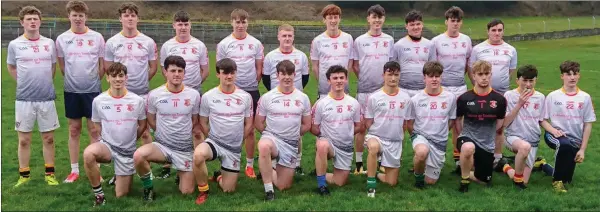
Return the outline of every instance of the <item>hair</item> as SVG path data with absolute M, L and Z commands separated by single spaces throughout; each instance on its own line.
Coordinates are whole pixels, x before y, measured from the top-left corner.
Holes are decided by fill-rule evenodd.
M 453 19 L 462 20 L 464 16 L 464 12 L 463 11 L 460 7 L 455 6 L 451 6 L 445 13 L 445 16 L 446 20 L 453 18 Z
M 423 16 L 421 12 L 416 10 L 411 10 L 413 11 L 408 12 L 405 17 L 405 23 L 407 24 L 411 22 L 418 21 L 423 21 Z
M 340 65 L 334 65 L 330 67 L 329 68 L 326 73 L 326 77 L 329 81 L 331 74 L 338 73 L 345 73 L 343 74 L 347 77 L 348 76 L 348 72 L 347 69 Z
M 225 58 L 220 60 L 216 63 L 216 70 L 217 74 L 222 73 L 227 74 L 231 73 L 235 73 L 237 71 L 237 67 L 236 62 L 229 58 Z
M 377 17 L 381 17 L 385 16 L 385 9 L 381 6 L 378 4 L 371 6 L 367 11 L 367 15 L 370 16 L 372 14 L 376 15 Z
M 326 18 L 326 16 L 331 15 L 337 15 L 341 16 L 342 14 L 341 8 L 333 4 L 329 4 L 322 9 L 321 14 L 323 18 Z
M 487 25 L 487 30 L 489 31 L 490 28 L 498 25 L 501 24 L 503 25 L 503 29 L 504 27 L 504 22 L 503 24 L 502 20 L 498 19 L 492 19 Z
M 278 31 L 278 32 L 281 31 L 292 31 L 292 32 L 294 31 L 294 27 L 289 24 L 283 24 L 279 26 Z
M 67 15 L 68 14 L 69 14 L 73 11 L 75 12 L 87 14 L 89 10 L 88 6 L 82 1 L 76 0 L 72 1 L 69 1 L 66 6 Z
M 283 60 L 277 64 L 276 67 L 277 73 L 280 74 L 282 73 L 288 75 L 293 75 L 291 74 L 295 73 L 295 67 L 294 63 L 289 60 Z
M 170 65 L 174 65 L 180 68 L 186 69 L 186 62 L 183 57 L 175 55 L 171 55 L 166 58 L 163 64 L 164 69 L 167 70 Z
M 127 3 L 123 3 L 118 9 L 118 15 L 120 16 L 125 13 L 128 11 L 126 10 L 128 10 L 136 14 L 137 15 L 139 15 L 139 9 L 137 5 L 131 2 L 125 2 Z
M 393 72 L 400 71 L 400 66 L 398 62 L 394 61 L 389 61 L 385 63 L 383 69 L 383 73 L 388 72 Z
M 19 20 L 24 20 L 25 15 L 38 15 L 38 16 L 41 21 L 41 11 L 34 6 L 24 6 L 19 12 L 18 17 L 19 15 Z
M 190 21 L 190 14 L 185 11 L 181 10 L 177 12 L 176 12 L 173 17 L 173 21 L 176 22 L 186 22 Z
M 560 66 L 560 70 L 561 74 L 573 72 L 574 73 L 579 73 L 580 71 L 580 64 L 577 62 L 569 60 L 562 62 Z
M 242 9 L 234 9 L 231 13 L 231 20 L 235 20 L 239 19 L 241 20 L 245 20 L 249 18 L 249 16 L 248 12 Z
M 484 72 L 484 73 L 486 72 L 491 73 L 492 65 L 488 62 L 483 60 L 479 60 L 474 63 L 472 68 L 473 72 L 473 73 Z
M 426 62 L 423 67 L 423 75 L 426 76 L 441 76 L 443 72 L 443 66 L 440 62 L 436 61 L 428 61 L 430 62 Z
M 533 79 L 537 77 L 538 73 L 536 66 L 529 64 L 522 66 L 517 70 L 517 79 L 523 77 L 523 79 Z
M 123 64 L 119 62 L 114 62 L 116 63 L 111 64 L 108 69 L 106 74 L 109 76 L 115 76 L 121 73 L 122 73 L 125 75 L 127 75 L 127 67 Z

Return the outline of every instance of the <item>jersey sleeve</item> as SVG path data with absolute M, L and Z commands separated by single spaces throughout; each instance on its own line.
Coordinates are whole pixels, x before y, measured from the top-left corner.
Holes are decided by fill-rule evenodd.
M 358 37 L 357 40 L 354 42 L 350 57 L 350 59 L 355 60 L 359 60 L 359 55 L 358 57 L 359 53 L 358 54 L 359 47 L 358 49 L 359 41 L 358 43 L 359 39 Z
M 104 60 L 107 61 L 113 62 L 114 60 L 114 52 L 113 46 L 112 48 L 113 43 L 110 39 L 109 41 L 105 43 L 104 54 Z
M 374 112 L 375 108 L 374 104 L 374 98 L 370 98 L 370 97 L 371 96 L 367 97 L 367 103 L 366 101 L 365 111 L 363 111 L 364 115 L 364 118 L 370 119 L 374 118 Z
M 541 112 L 538 118 L 539 123 L 540 122 L 544 120 L 544 115 L 546 106 L 545 105 L 545 96 L 541 95 L 542 97 L 540 104 L 540 110 Z
M 302 58 L 302 67 L 301 71 L 302 75 L 309 75 L 310 71 L 309 73 L 309 62 L 307 57 L 303 52 L 301 56 Z M 310 109 L 309 110 L 310 112 Z
M 158 54 L 157 46 L 155 42 L 151 40 L 150 42 L 149 40 L 148 46 L 149 52 L 150 52 L 148 56 L 148 61 L 152 61 L 157 60 Z
M 148 93 L 147 102 L 147 112 L 152 114 L 156 114 L 157 109 L 155 103 L 155 98 L 156 100 L 155 94 L 154 96 L 152 92 L 149 95 Z
M 497 115 L 498 119 L 504 119 L 506 114 L 507 106 L 507 99 L 502 96 L 501 95 L 498 101 L 498 108 Z
M 209 57 L 207 48 L 205 44 L 203 43 L 202 42 L 199 46 L 199 51 L 201 51 L 200 55 L 199 56 L 199 62 L 200 66 L 209 65 Z
M 255 60 L 260 60 L 264 59 L 264 47 L 260 41 L 257 41 L 256 44 L 257 46 L 255 56 L 254 54 Z
M 407 108 L 406 118 L 404 119 L 410 120 L 414 120 L 417 113 L 416 108 L 418 107 L 409 107 L 411 108 Z M 410 103 L 412 105 L 416 104 L 417 101 L 416 98 L 412 98 L 406 103 Z
M 147 118 L 146 109 L 144 106 L 145 106 L 145 103 L 143 98 L 141 98 L 139 99 L 138 116 L 138 120 L 145 120 Z
M 315 103 L 312 108 L 312 112 L 313 124 L 318 125 L 320 125 L 322 120 L 322 110 L 320 105 L 322 105 L 320 100 Z
M 319 48 L 319 44 L 317 38 L 314 38 L 311 44 L 310 54 L 311 60 L 319 60 L 320 56 Z
M 263 75 L 272 75 L 274 72 L 272 68 L 271 61 L 272 54 L 267 54 L 264 59 L 263 62 Z
M 435 61 L 437 60 L 436 49 L 435 44 L 432 42 L 430 42 L 429 49 L 430 49 L 428 57 L 428 61 Z
M 472 68 L 477 59 L 478 55 L 477 45 L 476 47 L 472 49 L 470 56 L 468 60 L 468 67 L 471 68 Z
M 399 42 L 395 43 L 394 43 L 392 50 L 392 53 L 390 57 L 390 61 L 394 61 L 399 63 L 399 49 L 401 48 Z
M 513 103 L 512 105 L 511 97 L 512 99 L 511 94 L 511 92 L 506 92 L 504 95 L 505 98 L 507 102 L 507 106 L 506 109 L 505 114 L 508 115 L 514 107 Z
M 163 67 L 164 68 L 165 69 L 168 67 L 164 67 L 163 66 L 164 64 L 165 59 L 166 61 L 166 57 L 168 57 L 167 52 L 167 45 L 165 44 L 164 43 L 161 47 L 160 51 L 159 62 L 159 66 Z
M 451 99 L 450 104 L 449 119 L 452 120 L 456 119 L 457 115 L 457 105 L 456 96 L 452 95 L 454 96 Z M 412 107 L 415 108 L 417 107 L 415 106 Z M 412 110 L 415 111 L 414 109 Z
M 244 110 L 244 116 L 247 117 L 252 117 L 254 116 L 253 111 L 253 102 L 251 97 L 249 93 L 247 96 L 246 94 L 246 102 L 248 102 L 245 109 Z
M 194 93 L 194 107 L 192 109 L 192 114 L 199 114 L 200 106 L 201 102 L 201 98 L 202 99 L 200 95 L 197 91 L 195 92 Z
M 7 57 L 7 64 L 14 65 L 16 65 L 16 57 L 15 53 L 16 53 L 15 49 L 16 47 L 14 43 L 12 42 L 10 42 L 8 46 Z
M 517 67 L 517 62 L 518 58 L 516 49 L 514 48 L 512 49 L 513 53 L 513 56 L 510 61 L 510 64 L 509 69 L 516 69 Z
M 60 36 L 56 39 L 55 44 L 57 57 L 64 58 L 64 52 L 60 44 L 61 37 Z
M 464 116 L 466 112 L 466 106 L 465 102 L 462 97 L 462 95 L 461 95 L 456 102 L 456 118 Z
M 100 44 L 99 47 L 98 52 L 99 58 L 104 58 L 105 56 L 105 47 L 106 49 L 104 37 L 100 34 L 98 33 L 97 39 L 97 43 Z
M 551 95 L 548 95 L 544 101 L 543 115 L 543 119 L 546 120 L 550 119 L 551 107 L 552 98 Z
M 593 104 L 591 100 L 591 97 L 587 96 L 584 103 L 584 121 L 585 123 L 594 122 L 596 121 L 596 116 L 594 111 Z
M 267 100 L 268 96 L 269 95 L 264 95 L 259 98 L 259 99 L 257 107 L 257 115 L 264 116 L 268 115 L 267 114 L 267 110 L 266 109 L 267 105 L 266 105 L 269 101 Z
M 303 109 L 302 114 L 303 116 L 307 116 L 311 115 L 311 111 L 310 98 L 309 100 L 308 96 L 304 96 L 303 101 L 302 103 L 304 108 Z
M 353 106 L 355 109 L 354 108 L 353 120 L 356 124 L 357 123 L 361 121 L 361 113 L 360 108 L 361 108 L 359 103 L 357 102 L 359 101 L 354 101 Z
M 221 42 L 218 43 L 216 49 L 216 60 L 217 62 L 225 58 L 226 58 L 226 52 L 224 48 L 225 44 L 224 45 L 222 40 Z
M 201 102 L 199 106 L 199 115 L 204 117 L 208 117 L 210 113 L 210 105 L 209 96 L 205 95 L 202 99 L 201 97 Z
M 92 103 L 92 116 L 91 118 L 92 122 L 101 122 L 101 119 L 100 114 L 98 110 L 97 101 L 97 99 L 94 99 Z
M 51 54 L 51 59 L 52 63 L 56 63 L 57 61 L 57 55 L 56 46 L 54 41 L 50 40 L 50 44 L 51 48 L 52 48 L 50 52 Z

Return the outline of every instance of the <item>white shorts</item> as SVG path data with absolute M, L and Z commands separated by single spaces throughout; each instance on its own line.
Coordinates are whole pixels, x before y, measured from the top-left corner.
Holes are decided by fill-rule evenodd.
M 416 135 L 412 143 L 413 149 L 419 144 L 425 144 L 429 149 L 429 153 L 426 160 L 425 176 L 426 176 L 432 179 L 439 179 L 440 174 L 445 162 L 445 152 L 439 150 L 435 147 L 424 137 L 420 135 Z
M 409 95 L 409 97 L 412 97 L 416 95 L 417 93 L 422 92 L 423 92 L 423 89 L 417 90 L 405 89 L 401 89 Z
M 291 145 L 278 138 L 277 137 L 265 132 L 266 133 L 262 135 L 261 139 L 266 139 L 270 140 L 274 143 L 276 151 L 278 156 L 275 159 L 277 163 L 278 164 L 285 167 L 294 169 L 296 168 L 296 164 L 298 152 L 298 148 Z
M 323 137 L 321 137 L 317 139 L 320 140 L 325 140 L 328 142 L 334 153 L 333 158 L 333 164 L 334 168 L 341 170 L 350 171 L 351 169 L 351 165 L 353 158 L 353 152 L 349 152 L 343 151 L 335 146 L 332 141 L 327 138 Z
M 378 156 L 382 157 L 381 158 L 381 166 L 393 168 L 401 168 L 401 164 L 402 142 L 392 142 L 385 140 L 379 138 L 378 136 L 367 134 L 365 137 L 365 147 L 367 147 L 367 141 L 371 139 L 375 139 L 380 145 L 380 150 Z
M 15 101 L 15 130 L 21 132 L 32 132 L 36 121 L 38 125 L 38 130 L 41 132 L 47 132 L 52 131 L 60 127 L 60 126 L 54 101 L 35 102 L 29 101 Z
M 456 97 L 457 98 L 461 95 L 467 92 L 468 91 L 467 86 L 468 85 L 465 85 L 461 86 L 442 86 L 444 90 L 448 91 L 454 94 Z
M 215 142 L 209 138 L 208 138 L 204 141 L 210 146 L 213 156 L 212 160 L 211 161 L 216 159 L 219 158 L 221 162 L 221 169 L 228 172 L 239 173 L 240 169 L 241 155 L 241 153 L 234 153 L 220 146 Z
M 173 150 L 157 142 L 153 142 L 154 145 L 157 146 L 165 157 L 167 161 L 173 165 L 179 171 L 188 172 L 192 172 L 193 152 L 185 152 Z
M 534 165 L 538 147 L 531 147 L 528 155 L 526 161 L 526 165 L 531 168 L 533 168 L 533 164 Z M 512 152 L 516 153 L 516 150 L 512 147 L 514 142 L 517 140 L 521 140 L 525 142 L 528 142 L 516 136 L 506 136 L 505 144 L 506 148 Z
M 367 101 L 369 96 L 374 93 L 357 93 L 356 96 L 357 101 L 358 101 L 361 108 L 361 114 L 364 114 L 366 110 Z
M 129 176 L 135 174 L 136 171 L 134 165 L 134 161 L 133 156 L 129 157 L 120 154 L 115 151 L 109 144 L 104 141 L 100 141 L 100 143 L 105 145 L 109 150 L 111 155 L 111 161 L 113 162 L 114 166 L 114 171 L 115 175 L 120 176 Z

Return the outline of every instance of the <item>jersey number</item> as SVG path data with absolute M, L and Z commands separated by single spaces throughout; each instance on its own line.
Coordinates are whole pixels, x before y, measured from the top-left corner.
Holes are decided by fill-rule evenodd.
M 117 106 L 116 109 L 117 112 L 121 112 L 121 107 L 119 106 Z
M 389 105 L 389 109 L 395 109 L 395 103 L 390 103 Z
M 433 110 L 437 109 L 437 102 L 431 102 L 430 105 L 430 109 Z
M 414 47 L 415 49 L 415 53 L 418 54 L 419 52 L 420 47 Z
M 572 103 L 567 103 L 567 109 L 574 109 L 574 104 Z
M 177 101 L 173 101 L 173 105 L 174 107 L 178 107 L 178 102 Z
M 285 101 L 283 102 L 284 106 L 285 107 L 289 107 L 290 106 L 290 102 L 289 101 Z

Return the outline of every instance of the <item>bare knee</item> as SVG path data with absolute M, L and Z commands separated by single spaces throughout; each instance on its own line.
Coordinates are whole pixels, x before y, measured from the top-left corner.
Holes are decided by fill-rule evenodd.
M 425 179 L 425 183 L 429 185 L 432 185 L 436 183 L 437 181 L 437 179 L 434 179 L 426 177 Z
M 520 148 L 519 151 L 521 151 L 525 153 L 529 153 L 531 149 L 531 145 L 527 142 L 523 142 L 523 143 Z
M 396 186 L 397 184 L 397 179 L 387 179 L 387 182 L 385 182 L 391 186 Z
M 466 142 L 468 143 L 464 143 L 461 147 L 461 154 L 471 155 L 474 154 L 475 149 L 475 145 L 471 142 Z
M 200 151 L 196 151 L 193 156 L 193 160 L 194 166 L 198 167 L 202 165 L 208 158 Z
M 133 157 L 134 161 L 136 164 L 141 162 L 146 161 L 146 156 L 144 152 L 137 150 L 139 151 L 135 151 Z
M 151 139 L 151 135 L 149 131 L 150 130 L 146 130 L 145 132 L 144 130 L 144 134 L 143 132 L 141 138 L 144 139 Z
M 367 143 L 367 147 L 369 151 L 369 154 L 377 154 L 379 151 L 380 147 L 379 143 L 373 140 L 368 140 Z
M 29 148 L 31 144 L 31 138 L 19 138 L 19 145 L 23 148 Z
M 54 145 L 54 135 L 50 133 L 42 135 L 42 139 L 44 143 L 44 144 L 49 145 Z
M 125 196 L 129 193 L 129 190 L 125 190 L 121 191 L 115 191 L 115 195 L 117 199 L 118 198 Z
M 96 162 L 96 158 L 95 153 L 89 147 L 85 149 L 83 155 L 84 163 L 89 164 L 97 163 Z
M 74 121 L 70 123 L 69 128 L 69 133 L 70 137 L 79 137 L 81 132 L 81 129 L 82 127 L 80 123 Z
M 420 161 L 425 161 L 427 158 L 429 151 L 430 150 L 426 147 L 422 147 L 420 144 L 415 150 L 415 160 Z M 423 148 L 420 148 L 421 147 Z
M 278 190 L 283 191 L 289 189 L 291 186 L 291 184 L 287 184 L 282 183 L 274 185 L 276 186 Z
M 183 188 L 180 188 L 180 192 L 185 195 L 192 194 L 194 192 L 194 188 L 185 187 L 181 187 Z
M 235 186 L 222 186 L 222 191 L 225 193 L 230 193 L 235 192 Z
M 88 124 L 88 132 L 91 137 L 92 135 L 92 138 L 97 139 L 97 136 L 98 138 L 100 132 L 96 127 L 92 125 L 90 127 Z M 94 142 L 96 141 L 91 141 Z
M 271 146 L 270 142 L 266 142 L 262 141 L 264 142 L 259 142 L 258 147 L 259 153 L 260 155 L 264 155 L 270 152 L 271 150 Z
M 326 155 L 328 153 L 329 149 L 329 143 L 327 141 L 320 140 L 317 144 L 317 154 L 322 155 Z

